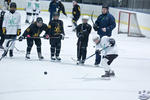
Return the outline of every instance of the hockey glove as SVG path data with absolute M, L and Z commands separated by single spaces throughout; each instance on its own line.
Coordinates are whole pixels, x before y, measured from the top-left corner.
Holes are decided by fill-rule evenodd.
M 98 31 L 98 27 L 95 23 L 93 27 L 95 31 Z
M 7 28 L 3 27 L 3 34 L 6 35 L 6 29 Z
M 64 40 L 65 35 L 63 34 L 61 34 L 60 37 L 61 40 Z
M 114 39 L 112 38 L 110 38 L 109 41 L 111 47 L 113 47 L 115 44 L 116 43 Z
M 46 34 L 47 35 L 42 36 L 45 38 L 43 39 L 49 39 L 50 37 L 50 36 Z
M 21 33 L 21 29 L 17 29 L 17 35 L 18 37 Z
M 22 41 L 25 37 L 24 36 L 20 36 L 19 39 L 19 41 Z
M 95 53 L 95 54 L 99 54 L 100 55 L 101 54 L 100 50 L 96 50 Z
M 28 35 L 27 34 L 27 38 L 30 38 L 32 36 Z

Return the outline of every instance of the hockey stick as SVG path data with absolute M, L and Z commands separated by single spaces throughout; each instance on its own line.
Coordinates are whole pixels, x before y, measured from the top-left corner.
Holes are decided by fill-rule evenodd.
M 91 20 L 93 24 L 94 26 L 95 24 L 93 19 L 94 15 L 94 10 L 91 15 Z
M 24 50 L 20 50 L 16 47 L 15 46 L 16 51 L 22 53 L 26 52 Z
M 85 61 L 94 56 L 95 55 L 97 54 L 95 53 L 85 59 L 84 61 Z M 108 48 L 109 47 L 110 47 L 110 45 L 105 47 L 100 50 L 100 52 Z
M 12 39 L 14 40 L 9 40 L 6 46 L 7 46 L 9 47 L 5 50 L 4 51 L 4 52 L 0 58 L 0 61 L 7 55 L 8 51 L 15 41 L 19 39 Z M 10 43 L 11 41 L 11 45 Z M 10 44 L 10 45 L 9 46 L 9 44 Z

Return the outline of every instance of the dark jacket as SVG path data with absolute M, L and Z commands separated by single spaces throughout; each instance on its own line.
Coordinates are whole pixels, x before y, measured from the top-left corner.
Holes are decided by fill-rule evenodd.
M 81 24 L 77 26 L 76 29 L 77 30 L 76 34 L 78 38 L 77 46 L 78 44 L 79 46 L 79 44 L 83 47 L 87 47 L 88 45 L 89 35 L 91 32 L 92 27 L 91 26 L 90 24 Z M 81 43 L 82 44 L 80 44 L 80 43 Z
M 49 12 L 53 13 L 57 11 L 58 5 L 58 3 L 54 1 L 52 1 L 51 3 L 50 1 L 49 8 Z
M 81 14 L 80 10 L 80 6 L 78 5 L 76 5 L 73 7 L 72 14 L 74 18 L 79 18 Z
M 99 37 L 108 36 L 110 37 L 112 35 L 112 31 L 116 26 L 115 18 L 109 13 L 105 14 L 101 14 L 97 19 L 95 23 L 98 27 L 98 34 L 101 36 Z M 106 28 L 106 32 L 104 32 L 103 33 L 102 28 Z
M 48 26 L 49 28 L 48 34 L 52 37 L 58 37 L 62 34 L 65 35 L 64 31 L 63 22 L 62 20 L 54 20 L 50 21 Z
M 42 32 L 43 31 L 47 32 L 48 30 L 48 29 L 47 25 L 43 23 L 42 27 L 38 28 L 40 27 L 37 27 L 36 22 L 32 24 L 25 30 L 25 31 L 23 35 L 25 38 L 28 34 L 29 35 L 32 37 L 39 37 Z
M 2 28 L 4 19 L 5 11 L 2 11 L 0 14 L 0 35 L 2 35 Z

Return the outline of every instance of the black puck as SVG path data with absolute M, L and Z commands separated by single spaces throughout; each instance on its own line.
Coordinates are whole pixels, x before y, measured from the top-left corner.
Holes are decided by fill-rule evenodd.
M 47 72 L 45 70 L 44 75 L 47 75 Z

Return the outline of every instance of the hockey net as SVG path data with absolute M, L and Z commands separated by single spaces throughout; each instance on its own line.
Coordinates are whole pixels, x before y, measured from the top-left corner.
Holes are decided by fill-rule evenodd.
M 139 25 L 138 22 L 136 13 L 132 13 L 128 12 L 120 11 L 119 14 L 118 29 L 118 34 L 128 34 L 128 36 L 137 37 L 145 37 L 142 33 Z

